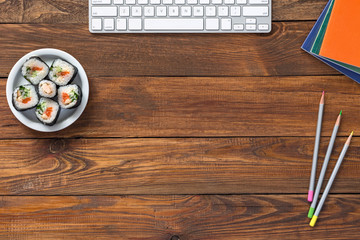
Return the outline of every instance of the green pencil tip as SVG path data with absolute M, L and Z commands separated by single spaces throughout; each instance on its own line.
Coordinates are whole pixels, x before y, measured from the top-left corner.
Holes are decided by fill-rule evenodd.
M 341 110 L 339 115 L 341 116 L 342 114 L 342 110 Z
M 308 214 L 308 218 L 310 218 L 310 220 L 313 216 L 315 209 L 311 207 L 310 208 Z

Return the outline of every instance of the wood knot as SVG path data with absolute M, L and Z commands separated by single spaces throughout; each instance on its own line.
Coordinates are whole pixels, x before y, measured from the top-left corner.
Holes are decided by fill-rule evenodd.
M 52 153 L 58 153 L 64 150 L 66 145 L 65 141 L 62 139 L 54 139 L 50 144 L 49 151 Z
M 169 239 L 172 240 L 181 240 L 179 236 L 175 235 L 174 235 Z

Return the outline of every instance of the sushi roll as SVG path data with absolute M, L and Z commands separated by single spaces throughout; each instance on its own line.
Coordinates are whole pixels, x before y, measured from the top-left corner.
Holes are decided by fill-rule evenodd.
M 75 77 L 77 73 L 77 68 L 71 64 L 61 59 L 55 59 L 50 68 L 49 77 L 49 79 L 57 84 L 57 85 L 62 86 L 69 84 Z
M 59 115 L 60 109 L 59 104 L 56 102 L 50 99 L 46 98 L 41 98 L 37 106 L 36 107 L 35 114 L 39 121 L 46 125 L 50 126 L 54 125 Z
M 51 98 L 55 96 L 57 92 L 57 88 L 55 83 L 51 81 L 47 80 L 43 80 L 39 83 L 38 87 L 38 91 L 40 96 L 44 97 Z
M 68 109 L 78 107 L 81 101 L 81 97 L 82 93 L 81 94 L 81 89 L 78 85 L 74 84 L 73 84 L 71 85 L 70 85 L 59 87 L 58 92 L 58 101 L 60 105 L 61 109 L 62 108 Z
M 23 64 L 22 69 L 22 74 L 26 80 L 28 80 L 31 84 L 36 85 L 47 76 L 49 72 L 49 68 L 45 62 L 38 57 L 31 57 Z
M 16 88 L 13 93 L 13 104 L 15 108 L 19 111 L 21 111 L 32 108 L 36 106 L 39 100 L 37 93 L 34 86 L 30 84 L 26 84 L 28 85 L 22 85 Z

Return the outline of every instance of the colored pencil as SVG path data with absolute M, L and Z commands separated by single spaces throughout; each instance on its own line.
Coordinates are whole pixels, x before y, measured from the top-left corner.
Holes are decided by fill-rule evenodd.
M 319 196 L 323 181 L 326 171 L 328 163 L 330 159 L 333 147 L 341 120 L 342 111 L 341 110 L 337 118 L 329 143 L 320 174 L 318 180 L 313 200 L 308 213 L 308 218 L 312 218 L 316 205 Z
M 318 218 L 320 212 L 322 208 L 328 194 L 333 183 L 337 173 L 346 154 L 348 148 L 350 144 L 351 139 L 353 135 L 353 130 L 345 143 L 335 166 L 328 182 L 320 200 L 320 201 L 312 218 L 309 225 L 312 227 L 314 227 Z
M 308 201 L 312 203 L 315 184 L 316 170 L 317 164 L 318 152 L 320 140 L 321 131 L 322 119 L 324 107 L 324 92 L 323 90 L 319 106 L 318 117 L 316 132 L 315 142 L 314 147 L 313 157 L 311 173 L 310 180 L 309 188 L 308 193 Z

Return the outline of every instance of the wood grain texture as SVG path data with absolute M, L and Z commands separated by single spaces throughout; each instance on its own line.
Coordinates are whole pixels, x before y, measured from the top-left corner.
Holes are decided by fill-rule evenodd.
M 88 23 L 88 0 L 54 0 L 50 1 L 46 0 L 2 0 L 0 3 L 0 23 Z M 273 12 L 272 16 L 274 21 L 291 20 L 314 20 L 318 18 L 327 1 L 323 0 L 316 1 L 310 0 L 273 0 Z
M 360 90 L 357 83 L 346 77 L 341 76 L 325 77 L 238 77 L 214 78 L 206 77 L 196 78 L 178 77 L 156 78 L 139 77 L 129 78 L 90 78 L 90 99 L 84 113 L 74 125 L 58 133 L 42 133 L 31 130 L 24 126 L 12 115 L 4 95 L 0 95 L 0 120 L 1 138 L 93 137 L 158 137 L 201 136 L 314 136 L 316 127 L 318 107 L 322 90 L 326 90 L 326 108 L 323 121 L 322 136 L 330 136 L 338 113 L 342 109 L 344 115 L 338 135 L 347 136 L 352 129 L 358 135 L 360 114 Z M 0 90 L 5 93 L 5 78 L 0 83 Z
M 326 0 L 272 0 L 272 11 L 273 9 L 272 15 L 273 21 L 296 20 L 317 20 L 323 9 L 328 1 Z
M 286 22 L 284 23 L 273 23 L 273 31 L 269 34 L 145 34 L 141 35 L 135 34 L 91 34 L 86 24 L 71 24 L 71 27 L 66 27 L 62 24 L 0 24 L 0 32 L 7 33 L 0 38 L 2 49 L 0 69 L 0 77 L 6 77 L 15 63 L 24 55 L 33 50 L 46 47 L 51 47 L 67 51 L 80 61 L 90 77 L 107 76 L 246 76 L 319 75 L 340 74 L 299 48 L 315 22 Z
M 319 95 L 322 90 L 326 90 L 326 103 L 321 142 L 318 171 L 323 160 L 332 128 L 339 110 L 343 109 L 343 119 L 326 176 L 327 180 L 349 132 L 359 133 L 360 105 L 360 90 L 357 84 L 299 49 L 328 0 L 273 0 L 273 31 L 269 34 L 195 34 L 95 35 L 88 32 L 88 0 L 0 0 L 0 93 L 0 149 L 0 239 L 93 239 L 166 240 L 177 234 L 183 240 L 298 239 L 360 239 L 360 187 L 360 137 L 354 138 L 315 228 L 308 227 L 306 194 L 309 181 Z M 5 95 L 6 78 L 15 62 L 29 51 L 45 47 L 52 47 L 67 51 L 82 63 L 90 79 L 90 101 L 82 117 L 71 127 L 58 133 L 45 134 L 30 130 L 18 122 L 8 108 Z
M 210 240 L 269 239 L 358 239 L 360 224 L 359 195 L 330 195 L 314 229 L 308 226 L 309 220 L 306 215 L 308 208 L 305 195 L 284 195 L 280 196 L 272 195 L 244 196 L 222 195 L 202 196 L 181 195 L 159 196 L 144 196 L 140 196 L 58 197 L 0 197 L 0 239 L 121 239 L 142 240 L 146 239 L 169 240 L 171 236 L 177 235 L 183 240 Z
M 86 23 L 88 20 L 88 0 L 50 0 L 52 1 L 44 0 L 0 0 L 0 23 L 60 23 L 58 22 L 67 23 Z
M 263 193 L 307 193 L 312 159 L 313 143 L 313 138 L 266 138 L 168 139 L 78 139 L 4 140 L 0 141 L 0 151 L 2 155 L 0 161 L 0 195 L 77 195 L 150 194 L 240 194 Z M 333 187 L 332 192 L 341 193 L 360 193 L 360 171 L 359 167 L 360 139 L 355 136 Z M 342 137 L 337 139 L 326 177 L 328 179 L 346 138 Z M 329 138 L 324 138 L 321 143 L 318 172 L 323 160 Z

